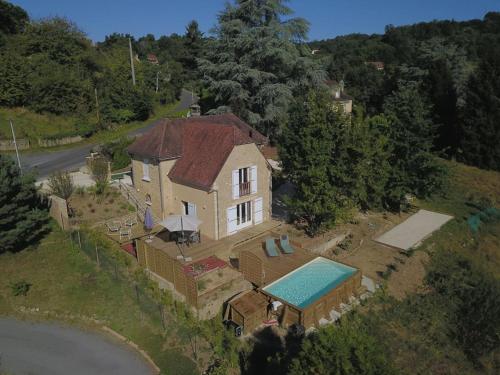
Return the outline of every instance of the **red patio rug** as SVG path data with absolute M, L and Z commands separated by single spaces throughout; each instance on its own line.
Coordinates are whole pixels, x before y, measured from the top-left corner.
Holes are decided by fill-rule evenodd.
M 184 266 L 183 269 L 184 273 L 190 276 L 196 277 L 215 269 L 221 269 L 227 266 L 226 262 L 220 259 L 215 256 L 210 256 L 210 257 L 200 260 L 188 265 Z

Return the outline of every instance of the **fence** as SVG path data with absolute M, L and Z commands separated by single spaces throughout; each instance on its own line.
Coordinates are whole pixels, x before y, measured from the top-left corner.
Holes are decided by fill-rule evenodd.
M 146 280 L 135 280 L 127 265 L 127 254 L 117 254 L 99 241 L 92 238 L 84 231 L 75 230 L 69 233 L 73 248 L 77 248 L 84 253 L 98 266 L 100 270 L 109 274 L 116 283 L 116 288 L 128 288 L 130 293 L 134 296 L 141 311 L 141 320 L 147 318 L 154 324 L 165 329 L 167 319 L 164 305 L 152 296 Z

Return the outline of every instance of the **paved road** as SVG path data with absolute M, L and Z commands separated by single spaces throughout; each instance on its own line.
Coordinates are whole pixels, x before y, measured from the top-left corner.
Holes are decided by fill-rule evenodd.
M 36 171 L 38 180 L 48 176 L 52 173 L 59 170 L 65 170 L 69 171 L 78 169 L 85 164 L 85 158 L 96 144 L 88 144 L 84 145 L 79 145 L 72 148 L 54 152 L 46 151 L 47 152 L 25 153 L 21 152 L 21 162 L 24 170 Z M 181 95 L 179 104 L 172 110 L 176 112 L 187 109 L 197 98 L 192 96 L 191 92 L 183 89 Z M 130 137 L 143 134 L 152 128 L 156 123 L 156 121 L 144 127 L 133 131 L 128 134 Z
M 57 375 L 61 374 L 84 375 L 106 375 L 110 374 L 129 375 L 153 375 L 153 369 L 142 359 L 138 353 L 120 343 L 115 343 L 106 337 L 96 333 L 89 333 L 51 323 L 31 323 L 5 318 L 0 318 L 0 372 L 17 375 Z

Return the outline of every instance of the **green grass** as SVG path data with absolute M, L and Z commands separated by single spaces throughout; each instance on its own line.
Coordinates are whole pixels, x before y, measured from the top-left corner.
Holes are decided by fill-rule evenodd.
M 450 326 L 444 305 L 436 304 L 437 298 L 433 298 L 430 289 L 420 294 L 412 295 L 400 302 L 385 295 L 382 300 L 376 299 L 369 302 L 377 313 L 369 316 L 375 319 L 373 329 L 380 341 L 388 346 L 391 362 L 404 374 L 444 373 L 449 374 L 477 374 L 496 373 L 492 368 L 495 363 L 494 356 L 500 354 L 499 350 L 480 359 L 485 368 L 475 368 L 449 335 Z M 447 250 L 463 254 L 472 259 L 500 279 L 500 221 L 492 221 L 481 225 L 478 233 L 471 233 L 466 220 L 487 206 L 500 207 L 500 172 L 486 171 L 452 162 L 446 162 L 450 170 L 450 181 L 444 193 L 416 203 L 417 207 L 453 215 L 454 219 L 449 222 L 425 241 L 416 251 L 426 251 L 432 260 L 436 253 Z
M 134 290 L 130 283 L 117 280 L 110 274 L 97 268 L 76 246 L 72 247 L 67 235 L 59 230 L 55 230 L 46 237 L 38 247 L 13 254 L 8 253 L 0 255 L 0 267 L 2 274 L 0 285 L 0 314 L 5 315 L 21 316 L 19 307 L 38 308 L 40 313 L 37 317 L 42 316 L 42 312 L 49 311 L 49 316 L 78 324 L 89 325 L 83 317 L 93 318 L 102 321 L 111 328 L 133 341 L 148 353 L 165 374 L 196 374 L 197 370 L 194 362 L 177 349 L 171 349 L 166 343 L 169 338 L 152 316 L 142 311 L 136 300 Z M 32 285 L 26 296 L 13 296 L 10 284 L 18 281 L 26 281 Z M 174 328 L 170 328 L 170 336 L 175 334 Z
M 9 119 L 12 119 L 17 138 L 27 138 L 34 141 L 39 138 L 51 138 L 76 132 L 76 118 L 68 116 L 59 116 L 47 114 L 38 114 L 23 108 L 0 108 L 0 139 L 12 139 Z
M 32 148 L 22 152 L 40 151 L 36 143 L 37 138 L 56 138 L 60 136 L 66 136 L 76 132 L 77 119 L 69 116 L 60 116 L 44 114 L 37 114 L 21 107 L 12 109 L 4 108 L 0 108 L 0 139 L 12 139 L 9 121 L 12 118 L 17 138 L 28 138 L 32 143 Z M 144 121 L 137 121 L 125 124 L 109 129 L 97 132 L 85 139 L 78 144 L 92 143 L 101 143 L 114 140 L 126 135 L 129 132 L 141 128 L 158 119 L 165 117 L 182 117 L 186 115 L 189 110 L 174 111 L 179 101 L 164 106 L 156 105 L 153 116 Z M 44 151 L 53 151 L 75 147 L 75 143 L 47 148 L 43 148 Z

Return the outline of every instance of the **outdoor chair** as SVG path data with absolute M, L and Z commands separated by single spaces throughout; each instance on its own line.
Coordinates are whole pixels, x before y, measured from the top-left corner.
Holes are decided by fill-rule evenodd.
M 282 251 L 286 254 L 290 254 L 294 253 L 294 250 L 291 246 L 289 242 L 289 238 L 288 235 L 281 235 L 280 240 L 280 247 Z
M 131 227 L 138 224 L 137 218 L 136 215 L 134 215 L 128 218 L 124 221 L 124 226 Z
M 200 232 L 198 231 L 193 231 L 189 236 L 189 242 L 192 243 L 200 243 Z
M 129 228 L 120 228 L 119 236 L 121 241 L 124 237 L 125 238 L 130 240 L 131 236 L 131 229 Z
M 279 255 L 274 238 L 267 238 L 265 241 L 265 248 L 266 252 L 269 257 L 278 257 Z
M 111 232 L 117 232 L 119 231 L 121 227 L 121 223 L 118 221 L 112 221 L 110 222 L 106 222 L 106 225 L 110 233 Z

